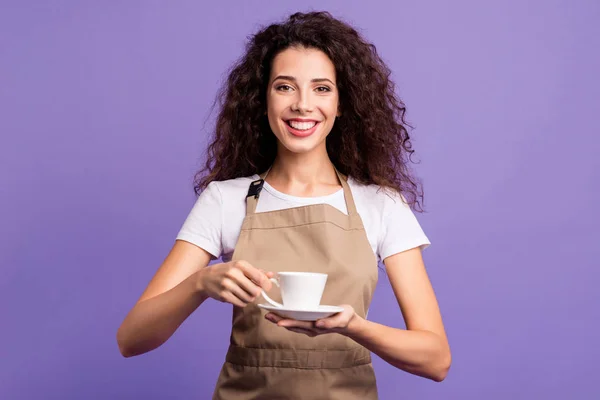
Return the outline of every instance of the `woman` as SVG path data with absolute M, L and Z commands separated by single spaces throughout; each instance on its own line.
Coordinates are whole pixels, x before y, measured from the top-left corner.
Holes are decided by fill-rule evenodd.
M 378 398 L 370 351 L 402 370 L 437 381 L 444 380 L 450 365 L 450 352 L 439 309 L 420 254 L 429 243 L 410 208 L 420 208 L 421 191 L 407 165 L 413 151 L 404 121 L 404 104 L 396 98 L 388 69 L 371 46 L 351 27 L 323 12 L 293 14 L 285 23 L 272 25 L 253 36 L 241 61 L 232 69 L 222 95 L 222 104 L 205 169 L 198 174 L 195 188 L 199 196 L 171 251 L 118 331 L 117 340 L 124 357 L 145 353 L 163 344 L 186 318 L 208 298 L 233 304 L 234 314 L 230 346 L 214 394 L 215 399 L 335 398 L 352 399 Z M 323 272 L 329 274 L 323 300 L 326 304 L 341 304 L 344 311 L 316 321 L 298 321 L 259 309 L 261 290 L 271 290 L 271 276 L 282 271 Z M 377 279 L 377 259 L 382 260 L 406 322 L 407 330 L 387 327 L 365 319 Z M 224 263 L 206 265 L 220 256 Z

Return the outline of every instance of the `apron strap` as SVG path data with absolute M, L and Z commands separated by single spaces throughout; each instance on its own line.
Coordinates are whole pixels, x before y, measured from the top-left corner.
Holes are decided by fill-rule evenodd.
M 258 180 L 253 181 L 250 185 L 246 198 L 246 216 L 254 214 L 257 207 L 259 197 L 264 185 L 265 179 L 270 170 L 270 167 L 267 171 L 260 175 Z M 346 177 L 343 175 L 334 167 L 334 169 L 342 186 L 347 209 L 349 215 L 358 215 L 353 196 Z
M 352 193 L 348 183 L 347 182 L 347 178 L 338 171 L 337 168 L 334 168 L 342 186 L 346 203 L 347 210 L 349 215 L 356 215 L 358 214 Z
M 252 182 L 250 185 L 246 199 L 246 217 L 255 213 L 258 201 L 260 191 L 262 190 L 264 183 L 264 179 L 260 179 Z
M 256 210 L 259 197 L 263 187 L 265 179 L 270 170 L 270 166 L 267 171 L 259 175 L 259 179 L 251 182 L 246 198 L 246 216 L 254 214 Z

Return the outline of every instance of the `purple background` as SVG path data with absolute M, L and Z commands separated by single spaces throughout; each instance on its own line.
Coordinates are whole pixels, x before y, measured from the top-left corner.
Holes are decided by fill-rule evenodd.
M 125 2 L 3 1 L 0 10 L 0 263 L 2 270 L 0 280 L 0 397 L 4 399 L 166 399 L 209 399 L 228 344 L 230 313 L 228 306 L 208 301 L 160 349 L 131 360 L 120 357 L 114 337 L 118 326 L 168 252 L 193 203 L 192 177 L 201 160 L 211 119 L 204 126 L 212 100 L 228 66 L 241 54 L 245 37 L 260 26 L 297 10 L 326 9 L 358 26 L 389 63 L 415 129 L 418 171 L 425 183 L 427 213 L 418 216 L 433 244 L 424 254 L 440 302 L 453 352 L 453 365 L 447 380 L 440 384 L 409 375 L 375 358 L 381 398 L 472 399 L 588 399 L 598 396 L 599 261 L 599 139 L 600 3 L 593 1 L 420 1 L 350 2 L 306 2 L 294 9 L 291 2 L 261 1 L 129 1 Z M 381 278 L 369 318 L 375 321 L 401 328 L 401 315 L 386 277 Z

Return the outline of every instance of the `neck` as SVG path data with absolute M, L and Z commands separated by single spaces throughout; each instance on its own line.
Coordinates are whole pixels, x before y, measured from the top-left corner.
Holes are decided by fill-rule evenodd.
M 337 184 L 338 180 L 333 163 L 332 163 L 324 146 L 311 152 L 299 154 L 290 152 L 285 149 L 279 149 L 277 156 L 269 173 L 269 181 L 273 181 L 281 183 L 306 185 L 310 186 L 324 183 L 333 184 Z

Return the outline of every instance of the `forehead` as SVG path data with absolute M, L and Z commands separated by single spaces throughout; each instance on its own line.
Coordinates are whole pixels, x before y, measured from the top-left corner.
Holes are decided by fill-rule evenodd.
M 272 63 L 270 80 L 279 75 L 285 75 L 292 76 L 299 80 L 310 80 L 316 78 L 328 78 L 335 82 L 335 67 L 327 55 L 319 50 L 310 48 L 292 47 L 283 51 L 276 55 Z

